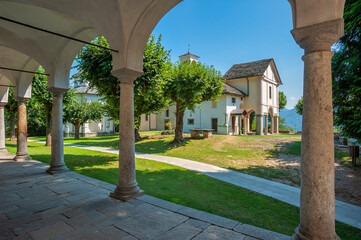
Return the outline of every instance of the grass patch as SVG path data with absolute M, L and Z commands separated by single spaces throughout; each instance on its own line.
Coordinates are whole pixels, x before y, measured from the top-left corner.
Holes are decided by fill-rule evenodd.
M 137 152 L 162 155 L 187 159 L 195 161 L 202 162 L 260 177 L 271 180 L 277 180 L 293 186 L 300 186 L 300 177 L 299 170 L 291 167 L 285 162 L 280 161 L 276 163 L 273 160 L 281 154 L 300 156 L 301 152 L 301 135 L 259 135 L 237 136 L 215 135 L 207 139 L 193 139 L 187 138 L 184 142 L 175 145 L 171 143 L 173 137 L 167 137 L 163 138 L 159 136 L 159 131 L 142 132 L 147 138 L 135 143 L 135 148 Z M 119 144 L 119 137 L 117 136 L 93 137 L 82 138 L 78 140 L 71 138 L 65 138 L 65 142 L 84 145 L 114 148 L 118 148 Z M 338 150 L 334 153 L 336 157 L 343 160 L 346 166 L 348 157 L 344 152 Z M 37 138 L 43 141 L 44 138 Z
M 242 222 L 288 235 L 292 235 L 299 222 L 299 208 L 293 206 L 263 195 L 220 181 L 211 178 L 179 167 L 147 160 L 140 159 L 136 159 L 136 166 L 137 180 L 140 186 L 147 194 L 179 204 L 222 216 Z M 118 164 L 116 155 L 81 149 L 77 149 L 65 146 L 64 151 L 65 155 L 64 158 L 66 163 L 70 170 L 94 178 L 111 183 L 116 184 L 118 179 Z M 32 158 L 46 163 L 50 163 L 50 149 L 41 144 L 28 142 L 28 151 Z M 361 239 L 361 231 L 350 226 L 337 222 L 336 225 L 336 230 L 339 236 L 343 239 L 357 240 Z M 7 148 L 9 152 L 16 153 L 16 144 L 7 141 Z

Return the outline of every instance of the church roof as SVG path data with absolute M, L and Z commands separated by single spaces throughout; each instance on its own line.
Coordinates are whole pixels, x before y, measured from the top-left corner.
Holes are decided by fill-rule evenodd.
M 191 56 L 192 56 L 196 58 L 201 58 L 198 56 L 193 54 L 188 51 L 189 52 L 180 56 L 179 57 L 179 58 L 190 55 Z
M 229 94 L 238 96 L 242 96 L 243 97 L 248 95 L 246 94 L 242 91 L 228 84 L 224 83 L 224 88 L 222 94 Z
M 266 59 L 262 60 L 253 62 L 238 64 L 233 65 L 226 73 L 223 77 L 226 80 L 243 78 L 248 77 L 259 76 L 263 75 L 267 68 L 274 60 L 272 59 Z

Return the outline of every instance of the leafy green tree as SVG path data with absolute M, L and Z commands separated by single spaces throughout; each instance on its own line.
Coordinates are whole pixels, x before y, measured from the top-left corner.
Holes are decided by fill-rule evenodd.
M 295 104 L 296 112 L 300 115 L 304 114 L 303 113 L 303 95 L 298 101 L 296 105 Z
M 17 112 L 18 104 L 14 97 L 14 88 L 12 84 L 10 84 L 9 89 L 8 102 L 5 106 L 5 118 L 8 120 L 9 124 L 10 132 L 10 136 L 9 140 L 14 142 L 16 141 L 15 128 L 15 124 Z
M 208 66 L 194 61 L 185 61 L 181 62 L 177 62 L 173 67 L 172 78 L 166 83 L 166 93 L 172 101 L 172 102 L 176 104 L 176 124 L 175 135 L 173 143 L 178 143 L 183 141 L 183 118 L 185 110 L 188 109 L 192 111 L 204 101 L 216 100 L 216 99 L 223 91 L 224 82 L 221 77 L 221 73 L 212 66 Z
M 41 119 L 45 119 L 45 126 L 46 132 L 45 130 L 46 140 L 46 146 L 51 146 L 51 130 L 53 98 L 52 93 L 48 89 L 48 80 L 44 69 L 41 65 L 36 72 L 40 74 L 35 74 L 32 83 L 32 99 L 28 102 L 32 103 L 29 106 L 35 108 L 43 104 L 43 114 L 38 117 L 38 122 L 36 122 L 34 127 L 38 128 L 43 126 L 42 122 L 39 122 Z M 69 101 L 69 99 L 74 97 L 74 89 L 69 89 L 63 96 L 63 102 L 65 106 Z M 32 121 L 37 121 L 34 119 L 32 119 Z M 36 112 L 32 114 L 37 114 Z
M 345 26 L 345 34 L 336 45 L 334 49 L 335 54 L 332 60 L 333 84 L 333 100 L 335 125 L 339 127 L 344 134 L 350 137 L 361 139 L 361 57 L 361 1 L 357 0 L 347 0 L 345 6 L 344 14 Z
M 100 120 L 104 114 L 103 105 L 101 102 L 92 101 L 88 101 L 84 98 L 78 99 L 75 96 L 66 106 L 64 110 L 64 122 L 68 122 L 74 125 L 75 131 L 75 139 L 79 139 L 79 137 L 80 127 L 85 123 L 90 120 L 95 121 Z
M 27 109 L 27 125 L 28 133 L 27 131 L 28 136 L 45 136 L 46 132 L 46 119 L 45 110 L 43 104 L 38 101 L 34 98 L 32 98 L 26 103 Z
M 169 101 L 165 97 L 164 90 L 164 86 L 169 78 L 170 70 L 168 66 L 170 59 L 170 52 L 164 49 L 161 43 L 161 36 L 156 40 L 153 34 L 149 39 L 145 47 L 143 59 L 143 74 L 134 81 L 134 100 L 135 132 L 136 140 L 140 139 L 139 131 L 140 127 L 140 116 L 143 114 L 149 114 L 158 111 L 167 106 Z M 78 76 L 78 81 L 89 81 L 89 88 L 96 88 L 106 103 L 106 108 L 107 114 L 115 120 L 119 120 L 119 109 L 120 83 L 119 79 L 111 74 L 112 68 L 112 59 L 111 52 L 105 49 L 101 49 L 93 46 L 87 45 L 80 52 L 76 58 L 78 62 L 77 68 L 80 73 Z M 104 37 L 101 36 L 92 41 L 96 44 L 107 47 L 110 46 Z
M 280 110 L 284 109 L 287 104 L 287 98 L 285 94 L 281 91 L 279 93 L 279 110 Z

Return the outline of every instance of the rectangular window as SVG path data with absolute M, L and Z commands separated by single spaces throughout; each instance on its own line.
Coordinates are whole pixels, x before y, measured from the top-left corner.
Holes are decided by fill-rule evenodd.
M 188 125 L 194 125 L 194 119 L 188 119 Z
M 169 110 L 168 108 L 165 112 L 165 117 L 169 117 Z
M 236 102 L 236 98 L 232 98 L 232 104 L 235 104 Z
M 145 121 L 148 121 L 149 117 L 149 115 L 146 115 L 145 117 Z
M 272 98 L 272 88 L 273 87 L 269 86 L 269 98 Z
M 212 108 L 217 108 L 217 102 L 216 101 L 212 101 Z

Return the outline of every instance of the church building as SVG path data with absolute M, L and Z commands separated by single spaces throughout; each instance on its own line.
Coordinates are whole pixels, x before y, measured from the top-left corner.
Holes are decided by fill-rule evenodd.
M 230 135 L 253 134 L 261 135 L 266 134 L 278 134 L 279 104 L 279 87 L 282 83 L 277 69 L 273 59 L 266 59 L 253 62 L 237 64 L 233 65 L 222 78 L 225 80 L 223 93 L 218 97 L 217 101 L 205 101 L 193 112 L 189 110 L 185 110 L 183 131 L 188 134 L 191 129 L 213 129 L 215 133 Z M 168 126 L 168 122 L 175 122 L 176 118 L 175 116 L 176 106 L 172 104 L 168 109 L 151 115 L 142 115 L 141 120 L 141 131 L 158 130 L 165 130 Z M 199 57 L 189 52 L 179 57 L 181 61 L 189 60 L 198 62 Z M 252 131 L 252 118 L 255 125 L 255 131 Z

